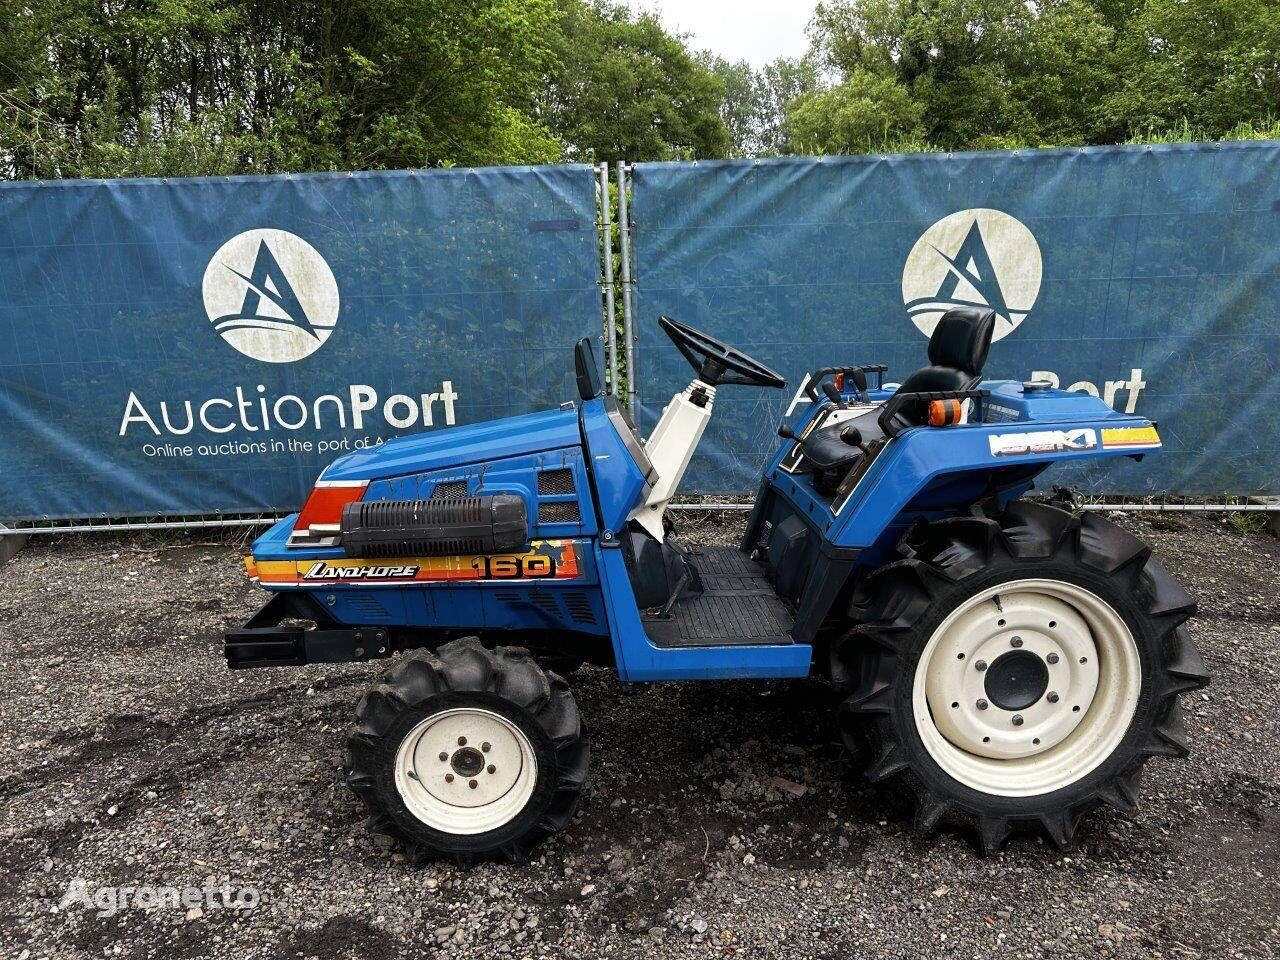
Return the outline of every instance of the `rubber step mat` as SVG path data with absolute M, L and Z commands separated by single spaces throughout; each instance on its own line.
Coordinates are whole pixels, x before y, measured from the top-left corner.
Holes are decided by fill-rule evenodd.
M 791 644 L 792 613 L 786 604 L 777 597 L 762 567 L 735 547 L 706 547 L 691 552 L 706 590 L 700 597 L 680 601 L 666 618 L 652 616 L 643 618 L 646 631 L 655 645 L 666 647 L 689 647 Z

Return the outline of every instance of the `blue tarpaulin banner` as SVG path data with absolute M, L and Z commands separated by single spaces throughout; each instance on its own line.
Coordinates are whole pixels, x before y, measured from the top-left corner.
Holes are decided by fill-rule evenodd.
M 594 169 L 586 165 L 552 167 L 188 179 L 0 183 L 0 520 L 296 509 L 319 470 L 338 455 L 404 434 L 550 407 L 574 396 L 572 343 L 600 329 Z
M 797 393 L 806 370 L 842 364 L 886 362 L 894 382 L 926 363 L 927 334 L 949 305 L 987 305 L 999 315 L 985 376 L 1023 380 L 1037 376 L 1157 420 L 1166 451 L 1138 465 L 1130 460 L 1092 461 L 1045 477 L 1093 492 L 1206 495 L 1280 493 L 1280 432 L 1273 418 L 1280 396 L 1280 146 L 1272 142 L 634 165 L 632 202 L 640 421 L 647 428 L 692 373 L 655 323 L 662 313 L 706 330 L 773 366 L 791 381 L 785 393 L 729 385 L 718 392 L 713 418 L 685 481 L 686 491 L 752 492 L 784 415 L 802 410 Z

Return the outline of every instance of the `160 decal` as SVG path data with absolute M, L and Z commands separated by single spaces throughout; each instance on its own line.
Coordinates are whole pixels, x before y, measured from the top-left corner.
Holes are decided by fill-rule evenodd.
M 506 579 L 510 578 L 531 579 L 555 577 L 557 566 L 554 557 L 541 554 L 527 554 L 518 556 L 488 555 L 478 556 L 472 559 L 471 566 L 478 574 L 481 579 Z

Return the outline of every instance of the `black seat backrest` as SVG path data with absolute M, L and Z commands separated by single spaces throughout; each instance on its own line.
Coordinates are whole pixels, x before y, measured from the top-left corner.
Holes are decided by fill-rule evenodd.
M 928 351 L 930 365 L 919 369 L 904 381 L 898 393 L 971 390 L 980 380 L 994 331 L 995 311 L 967 307 L 950 309 L 940 319 L 930 339 Z M 902 412 L 911 423 L 923 424 L 927 415 L 927 403 L 907 405 Z

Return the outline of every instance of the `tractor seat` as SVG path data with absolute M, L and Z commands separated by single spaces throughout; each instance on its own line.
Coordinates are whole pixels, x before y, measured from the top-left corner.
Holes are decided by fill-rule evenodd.
M 929 365 L 911 374 L 898 389 L 898 393 L 969 390 L 979 382 L 993 335 L 995 322 L 995 311 L 970 308 L 953 308 L 941 317 L 930 339 L 928 350 Z M 845 441 L 841 436 L 852 427 L 857 429 L 864 447 L 885 437 L 879 422 L 880 409 L 876 408 L 860 416 L 814 430 L 800 441 L 806 464 L 819 471 L 846 471 L 864 454 L 862 449 Z M 904 406 L 899 414 L 914 426 L 926 423 L 928 405 L 924 401 Z
M 929 365 L 918 370 L 907 378 L 898 389 L 899 393 L 938 391 L 959 391 L 971 389 L 980 381 L 994 331 L 995 311 L 972 308 L 952 308 L 941 317 L 930 338 L 928 350 Z M 928 404 L 921 403 L 918 410 L 907 414 L 908 418 L 917 425 L 925 423 Z

